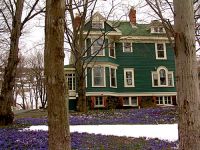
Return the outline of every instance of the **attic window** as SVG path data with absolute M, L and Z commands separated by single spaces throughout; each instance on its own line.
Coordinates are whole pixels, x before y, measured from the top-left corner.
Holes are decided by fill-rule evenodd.
M 152 27 L 151 29 L 151 33 L 165 33 L 164 27 Z
M 99 22 L 96 21 L 94 22 L 92 22 L 92 28 L 95 29 L 103 29 L 103 22 L 97 21 Z

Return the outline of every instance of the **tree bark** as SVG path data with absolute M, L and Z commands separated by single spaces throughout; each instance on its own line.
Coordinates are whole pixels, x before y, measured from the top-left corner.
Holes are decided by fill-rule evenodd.
M 12 104 L 14 99 L 13 92 L 15 79 L 17 67 L 19 60 L 18 55 L 19 47 L 18 49 L 20 34 L 21 36 L 21 21 L 23 8 L 24 0 L 20 0 L 16 2 L 16 9 L 12 24 L 10 47 L 10 49 L 8 61 L 6 66 L 3 80 L 1 93 L 0 98 L 0 125 L 5 125 L 12 124 L 14 117 L 14 115 L 11 109 Z
M 175 41 L 175 45 L 176 67 L 176 77 L 177 83 L 176 81 L 177 93 L 177 100 L 179 108 L 179 121 L 178 125 L 179 133 L 179 150 L 198 150 L 200 147 L 200 110 L 199 89 L 197 71 L 197 64 L 195 46 L 195 41 L 194 20 L 193 1 L 187 0 L 174 0 L 175 20 L 175 34 L 176 32 Z
M 68 112 L 67 108 L 68 98 L 66 101 L 66 88 L 64 74 L 64 29 L 65 7 L 65 0 L 46 0 L 46 6 L 45 29 L 45 51 L 44 55 L 45 55 L 44 61 L 45 67 L 45 74 L 47 87 L 48 107 L 48 114 L 49 140 L 48 142 L 49 146 L 49 150 L 70 150 L 70 134 L 69 129 Z

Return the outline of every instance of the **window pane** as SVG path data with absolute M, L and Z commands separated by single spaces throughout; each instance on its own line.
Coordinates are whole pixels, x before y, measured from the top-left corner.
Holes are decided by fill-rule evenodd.
M 66 75 L 67 79 L 68 85 L 69 90 L 75 90 L 75 74 L 68 74 Z
M 94 86 L 104 86 L 104 68 L 102 67 L 95 67 L 94 69 L 93 67 L 93 72 L 94 82 Z
M 125 83 L 125 86 L 133 86 L 134 81 L 132 80 L 134 80 L 133 77 L 133 70 L 125 70 L 124 73 L 125 71 L 124 77 L 125 81 L 124 79 Z
M 168 75 L 168 86 L 173 86 L 173 82 L 172 75 L 170 72 Z
M 95 29 L 102 29 L 103 27 L 103 23 L 99 22 L 92 22 L 92 28 Z
M 158 54 L 159 59 L 160 58 L 164 58 L 164 51 L 159 51 L 157 52 Z
M 131 97 L 131 105 L 137 105 L 137 97 Z
M 124 43 L 124 52 L 131 52 L 131 43 Z
M 115 50 L 114 43 L 111 43 L 110 46 L 110 56 L 115 57 Z
M 157 50 L 164 50 L 164 45 L 162 44 L 157 44 Z
M 98 55 L 102 56 L 103 55 L 104 47 L 104 39 L 100 38 L 99 39 L 95 39 L 93 40 L 92 51 L 91 50 L 92 55 Z
M 154 86 L 158 86 L 158 74 L 157 73 L 153 73 L 153 80 Z
M 161 28 L 160 26 L 159 31 L 161 33 L 164 31 L 162 26 Z
M 111 68 L 111 86 L 116 86 L 116 76 L 115 69 Z
M 166 71 L 163 69 L 162 68 L 159 72 L 160 78 L 160 84 L 162 85 L 166 85 Z
M 123 105 L 129 105 L 129 97 L 124 97 L 123 100 Z
M 95 105 L 102 106 L 103 104 L 103 98 L 101 97 L 96 97 L 95 100 Z

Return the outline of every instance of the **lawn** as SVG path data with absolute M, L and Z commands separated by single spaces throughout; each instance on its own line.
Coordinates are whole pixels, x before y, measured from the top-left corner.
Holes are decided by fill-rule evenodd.
M 70 113 L 70 125 L 86 125 L 121 124 L 168 124 L 177 123 L 177 107 L 165 107 L 163 108 L 134 109 L 120 110 L 111 110 L 91 111 L 85 114 L 81 113 Z M 23 130 L 23 128 L 28 126 L 35 125 L 43 125 L 47 124 L 47 115 L 46 111 L 36 110 L 23 113 L 17 115 L 13 125 L 5 128 L 1 127 L 0 130 L 0 150 L 11 149 L 15 150 L 16 149 L 27 149 L 31 150 L 36 149 L 48 149 L 47 141 L 48 135 L 47 131 L 37 131 Z M 71 135 L 71 139 L 72 149 L 84 150 L 88 149 L 95 150 L 155 150 L 165 150 L 176 149 L 177 145 L 177 140 L 176 142 L 172 142 L 155 139 L 138 138 L 122 137 L 90 134 L 86 133 L 82 133 L 72 132 Z

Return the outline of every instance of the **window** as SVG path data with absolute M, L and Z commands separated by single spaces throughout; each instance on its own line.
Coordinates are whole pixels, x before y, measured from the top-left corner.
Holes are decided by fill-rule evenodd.
M 105 68 L 100 66 L 96 67 L 95 66 L 92 70 L 92 75 L 93 79 L 92 77 L 92 83 L 93 87 L 105 87 Z
M 104 27 L 104 23 L 99 21 L 92 21 L 92 28 L 95 29 L 103 29 Z
M 109 56 L 115 58 L 115 43 L 111 43 L 109 46 Z
M 167 59 L 166 52 L 166 47 L 165 43 L 156 43 L 155 45 L 156 55 L 156 59 Z
M 92 39 L 92 40 L 91 55 L 95 56 L 93 55 L 98 56 L 105 56 L 104 45 L 104 40 L 106 39 L 100 38 L 96 39 Z
M 168 71 L 167 68 L 164 67 L 160 67 L 156 70 L 158 71 L 153 71 L 152 74 L 152 86 L 155 87 L 172 87 L 174 86 L 174 82 L 173 73 L 172 71 Z
M 114 68 L 110 68 L 110 87 L 116 87 L 117 86 L 116 79 L 116 69 Z
M 123 45 L 123 52 L 132 52 L 132 43 L 124 42 Z
M 75 91 L 75 74 L 73 73 L 68 73 L 70 74 L 66 74 L 68 85 L 69 90 L 71 91 Z
M 138 106 L 138 102 L 137 97 L 123 97 L 123 106 Z
M 152 27 L 151 29 L 151 33 L 165 33 L 165 31 L 164 27 Z
M 103 97 L 99 96 L 97 96 L 96 98 L 95 96 L 95 100 L 94 105 L 95 103 L 94 107 L 104 107 Z
M 134 69 L 124 69 L 124 86 L 127 87 L 134 87 Z
M 159 105 L 164 105 L 168 104 L 172 105 L 172 96 L 160 96 L 156 97 L 156 103 Z

